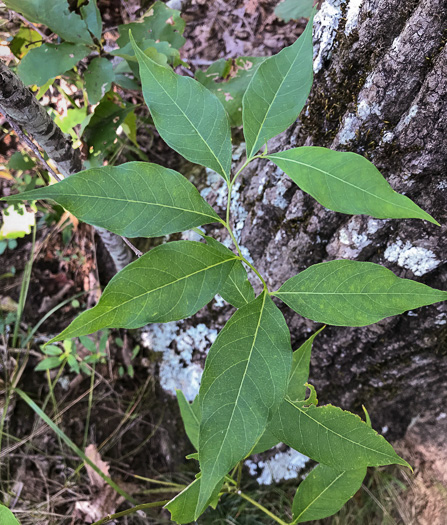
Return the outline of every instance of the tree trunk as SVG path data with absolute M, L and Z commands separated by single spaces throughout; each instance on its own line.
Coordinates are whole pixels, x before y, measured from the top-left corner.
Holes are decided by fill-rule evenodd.
M 0 112 L 13 121 L 22 129 L 31 135 L 37 143 L 57 165 L 61 174 L 66 177 L 83 170 L 83 164 L 79 149 L 73 149 L 71 137 L 63 133 L 50 116 L 16 74 L 11 71 L 6 65 L 0 62 Z M 106 273 L 110 279 L 116 271 L 123 269 L 132 259 L 132 253 L 121 237 L 101 228 L 96 228 L 97 233 L 111 260 L 114 267 Z
M 443 0 L 326 0 L 315 19 L 315 82 L 306 108 L 295 127 L 269 143 L 269 152 L 302 145 L 323 146 L 364 155 L 378 167 L 396 191 L 406 194 L 441 223 L 441 228 L 419 220 L 378 220 L 363 216 L 350 216 L 326 210 L 294 185 L 270 163 L 262 161 L 245 172 L 234 219 L 240 229 L 240 240 L 274 290 L 290 277 L 315 263 L 346 258 L 383 264 L 401 277 L 414 279 L 447 291 L 447 181 L 445 171 L 447 159 L 447 58 L 445 44 L 447 21 L 447 2 Z M 439 303 L 363 328 L 327 327 L 315 342 L 310 380 L 317 388 L 321 403 L 335 403 L 359 413 L 364 403 L 372 415 L 376 427 L 389 427 L 388 437 L 400 436 L 414 417 L 427 410 L 441 410 L 447 399 L 445 378 L 447 370 L 447 307 Z M 291 328 L 294 348 L 318 326 L 283 308 Z

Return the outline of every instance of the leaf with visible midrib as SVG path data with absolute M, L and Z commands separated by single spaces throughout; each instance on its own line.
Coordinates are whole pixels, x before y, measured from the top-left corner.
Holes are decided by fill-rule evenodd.
M 419 218 L 430 222 L 439 226 L 439 223 L 407 197 L 394 191 L 386 180 L 372 163 L 360 155 L 349 152 L 340 152 L 320 147 L 300 147 L 269 155 L 265 157 L 272 161 L 282 170 L 304 191 L 312 196 L 321 204 L 327 208 L 339 212 L 350 214 L 365 214 L 377 218 Z
M 211 300 L 217 292 L 222 282 L 228 276 L 236 256 L 225 255 L 204 244 L 191 241 L 176 241 L 156 247 L 123 269 L 109 282 L 96 306 L 80 315 L 60 334 L 54 338 L 50 342 L 86 335 L 105 328 L 138 328 L 148 323 L 173 321 L 183 319 L 194 314 Z
M 320 464 L 302 481 L 298 488 L 294 498 L 292 507 L 293 515 L 293 519 L 292 524 L 322 519 L 332 515 L 339 511 L 346 502 L 358 491 L 361 486 L 366 474 L 366 467 L 354 470 L 344 471 L 336 470 L 325 465 Z
M 196 516 L 200 515 L 215 486 L 235 464 L 248 454 L 265 430 L 270 413 L 276 410 L 284 397 L 290 370 L 292 355 L 289 330 L 283 316 L 267 293 L 263 292 L 257 299 L 237 311 L 228 322 L 212 346 L 207 357 L 199 395 L 202 416 L 199 434 L 199 458 L 203 481 L 198 502 Z
M 247 158 L 254 156 L 264 143 L 289 127 L 296 119 L 304 106 L 311 89 L 313 77 L 313 58 L 312 35 L 313 12 L 303 33 L 294 44 L 284 49 L 279 53 L 267 59 L 259 66 L 250 83 L 244 95 L 242 104 L 243 108 L 243 129 L 246 142 Z
M 213 209 L 200 195 L 197 189 L 183 176 L 175 171 L 155 164 L 140 162 L 129 162 L 116 167 L 110 166 L 89 169 L 74 175 L 56 184 L 8 197 L 7 201 L 17 201 L 43 199 L 51 199 L 64 207 L 79 219 L 85 222 L 127 237 L 156 237 L 187 230 L 205 224 L 221 220 Z
M 447 292 L 431 288 L 421 283 L 398 277 L 385 267 L 372 263 L 347 260 L 335 260 L 314 265 L 286 281 L 274 295 L 278 297 L 297 313 L 314 321 L 331 325 L 346 326 L 364 326 L 375 323 L 387 317 L 393 316 L 423 306 L 447 300 Z
M 357 416 L 332 405 L 303 407 L 286 399 L 270 421 L 269 428 L 278 439 L 294 449 L 316 461 L 339 470 L 351 470 L 369 466 L 378 466 L 392 464 L 397 464 L 409 467 L 408 463 L 398 456 L 391 445 Z
M 169 146 L 190 161 L 200 164 L 212 169 L 229 181 L 231 165 L 231 133 L 227 115 L 220 101 L 208 90 L 198 82 L 189 77 L 183 77 L 174 73 L 170 68 L 159 65 L 142 52 L 130 33 L 130 38 L 139 64 L 144 98 L 153 118 L 155 126 L 163 139 Z

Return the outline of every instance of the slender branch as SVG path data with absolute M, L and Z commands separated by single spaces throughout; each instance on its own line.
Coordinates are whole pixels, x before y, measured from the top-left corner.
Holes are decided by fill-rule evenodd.
M 127 510 L 110 515 L 107 516 L 98 521 L 95 522 L 91 525 L 102 525 L 107 523 L 118 518 L 132 514 L 139 510 L 143 510 L 156 507 L 160 507 L 165 505 L 171 500 L 166 500 L 162 501 L 143 504 L 138 505 Z
M 20 140 L 28 146 L 38 160 L 43 166 L 56 180 L 61 181 L 63 178 L 52 169 L 43 157 L 38 148 L 34 143 L 21 129 L 16 123 L 5 114 L 3 116 L 10 126 L 14 131 Z
M 135 254 L 138 258 L 145 254 L 142 252 L 131 243 L 126 237 L 122 236 L 121 237 L 122 239 L 125 243 Z
M 242 257 L 242 262 L 243 262 L 251 268 L 261 281 L 266 291 L 269 292 L 268 289 L 266 282 L 262 276 L 259 272 L 246 258 Z
M 236 494 L 237 494 L 242 498 L 249 502 L 253 505 L 259 509 L 275 521 L 281 525 L 289 525 L 288 523 L 282 520 L 262 505 L 251 498 L 239 490 Z
M 17 17 L 21 20 L 40 35 L 45 42 L 49 42 L 51 41 L 49 37 L 43 33 L 40 29 L 20 14 L 12 10 L 12 14 Z

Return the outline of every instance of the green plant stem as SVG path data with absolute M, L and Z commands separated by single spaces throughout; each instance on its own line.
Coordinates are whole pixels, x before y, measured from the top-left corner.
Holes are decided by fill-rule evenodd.
M 116 484 L 113 480 L 103 473 L 99 467 L 89 459 L 81 449 L 49 418 L 28 395 L 19 389 L 13 389 L 36 413 L 79 457 L 86 463 L 108 484 L 119 494 L 132 503 L 136 505 L 137 501 L 133 497 L 128 494 Z
M 17 343 L 19 329 L 22 316 L 29 287 L 33 262 L 35 245 L 36 241 L 36 232 L 37 228 L 34 224 L 32 235 L 32 245 L 31 249 L 30 258 L 26 264 L 21 286 L 19 301 L 17 309 L 17 315 L 13 334 L 12 347 L 15 348 Z
M 281 525 L 289 525 L 288 523 L 282 520 L 276 516 L 266 508 L 242 492 L 240 491 L 239 491 L 235 493 L 240 496 L 242 498 L 249 502 L 267 515 L 275 521 Z
M 107 523 L 117 518 L 129 515 L 134 513 L 139 510 L 143 510 L 156 507 L 160 507 L 165 505 L 171 500 L 165 500 L 163 501 L 155 502 L 138 505 L 124 511 L 111 515 L 106 516 L 100 520 L 93 523 L 92 525 L 102 525 Z

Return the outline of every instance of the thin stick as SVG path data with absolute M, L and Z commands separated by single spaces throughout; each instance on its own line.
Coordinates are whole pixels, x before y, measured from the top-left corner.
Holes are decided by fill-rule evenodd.
M 5 119 L 21 141 L 27 145 L 32 151 L 36 157 L 43 166 L 56 180 L 61 181 L 62 177 L 55 172 L 48 164 L 41 154 L 39 150 L 32 140 L 28 136 L 24 134 L 20 127 L 11 119 L 5 114 L 3 114 Z
M 136 254 L 138 258 L 145 254 L 142 252 L 137 248 L 126 238 L 122 236 L 121 237 L 123 240 L 132 251 Z
M 44 34 L 41 30 L 25 18 L 20 14 L 14 11 L 11 13 L 16 16 L 35 31 L 40 35 L 45 42 L 47 42 L 51 41 L 48 36 Z
M 100 520 L 93 523 L 92 525 L 102 525 L 108 523 L 113 520 L 120 517 L 135 513 L 139 510 L 143 510 L 156 507 L 160 507 L 165 505 L 171 500 L 165 500 L 163 501 L 141 504 L 126 510 L 115 514 L 106 516 Z
M 281 525 L 288 525 L 287 523 L 279 518 L 263 506 L 245 494 L 240 491 L 239 491 L 235 493 L 259 509 L 275 521 Z

